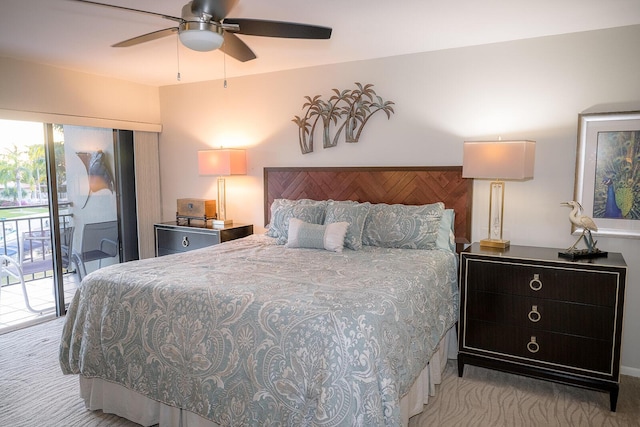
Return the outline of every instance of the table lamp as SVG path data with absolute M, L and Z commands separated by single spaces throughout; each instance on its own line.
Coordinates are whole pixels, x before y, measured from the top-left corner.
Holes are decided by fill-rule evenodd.
M 217 183 L 218 194 L 217 203 L 217 214 L 216 218 L 213 222 L 213 227 L 224 227 L 233 223 L 231 219 L 227 218 L 226 209 L 226 189 L 224 176 L 237 175 L 242 175 L 246 174 L 246 153 L 244 149 L 213 149 L 198 151 L 198 170 L 200 176 L 218 176 Z
M 535 154 L 535 141 L 465 141 L 463 145 L 463 178 L 493 179 L 490 185 L 489 218 L 489 227 L 488 238 L 481 240 L 480 247 L 507 248 L 511 242 L 503 239 L 503 220 L 505 180 L 525 180 L 533 178 Z

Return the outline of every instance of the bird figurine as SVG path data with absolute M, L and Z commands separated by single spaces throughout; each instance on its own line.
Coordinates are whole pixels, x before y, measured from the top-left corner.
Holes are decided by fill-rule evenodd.
M 569 215 L 570 222 L 579 228 L 582 228 L 582 232 L 580 236 L 572 246 L 567 249 L 567 252 L 572 252 L 576 250 L 576 247 L 579 242 L 584 239 L 589 254 L 597 251 L 596 247 L 596 243 L 593 239 L 591 231 L 597 231 L 598 229 L 593 219 L 588 216 L 581 214 L 583 207 L 576 201 L 563 202 L 562 205 L 573 207 Z

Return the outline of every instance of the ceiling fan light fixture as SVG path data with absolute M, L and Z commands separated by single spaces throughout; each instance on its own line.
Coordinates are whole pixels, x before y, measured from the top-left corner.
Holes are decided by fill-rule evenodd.
M 217 31 L 217 26 L 211 23 L 189 21 L 181 24 L 179 30 L 179 37 L 182 44 L 193 50 L 204 52 L 214 50 L 220 48 L 224 40 L 223 35 Z

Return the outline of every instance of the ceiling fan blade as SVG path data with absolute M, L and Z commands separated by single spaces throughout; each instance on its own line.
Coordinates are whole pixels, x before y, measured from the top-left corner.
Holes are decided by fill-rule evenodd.
M 246 62 L 252 60 L 256 58 L 256 56 L 252 50 L 238 37 L 234 34 L 229 32 L 224 32 L 224 42 L 220 49 L 225 53 L 241 62 Z
M 112 8 L 134 12 L 152 15 L 162 17 L 162 18 L 178 22 L 180 22 L 183 20 L 181 18 L 163 14 L 142 10 L 120 6 L 119 6 L 92 1 L 86 0 L 71 0 L 77 2 L 106 7 Z
M 172 27 L 141 35 L 115 44 L 111 47 L 128 47 L 139 44 L 147 42 L 171 35 L 172 34 L 178 32 L 178 27 Z
M 226 17 L 229 12 L 233 9 L 238 2 L 238 0 L 192 0 L 191 10 L 197 17 L 204 13 L 212 16 L 214 21 L 219 21 Z
M 238 24 L 240 29 L 238 33 L 241 34 L 272 37 L 289 38 L 316 39 L 329 39 L 331 35 L 332 29 L 327 27 L 278 21 L 238 18 L 230 18 L 224 20 L 224 24 Z

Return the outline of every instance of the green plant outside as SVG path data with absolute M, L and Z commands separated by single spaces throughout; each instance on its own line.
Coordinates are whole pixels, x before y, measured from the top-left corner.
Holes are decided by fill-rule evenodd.
M 48 208 L 44 207 L 23 207 L 21 208 L 15 207 L 11 208 L 5 209 L 0 209 L 0 220 L 7 220 L 38 216 L 44 216 L 48 215 Z

